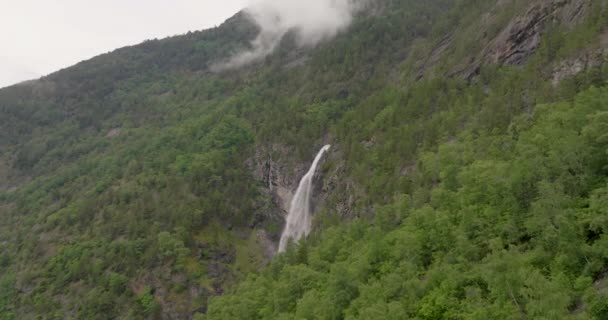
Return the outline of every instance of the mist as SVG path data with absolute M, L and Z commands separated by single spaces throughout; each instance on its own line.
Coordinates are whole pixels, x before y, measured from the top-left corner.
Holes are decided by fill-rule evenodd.
M 260 60 L 273 52 L 287 32 L 293 31 L 296 38 L 296 44 L 301 47 L 314 46 L 320 42 L 331 38 L 349 26 L 355 13 L 362 7 L 362 0 L 283 0 L 279 1 L 273 0 L 258 0 L 253 2 L 243 12 L 260 28 L 260 32 L 251 43 L 251 49 L 236 54 L 226 62 L 214 66 L 215 71 L 237 68 Z

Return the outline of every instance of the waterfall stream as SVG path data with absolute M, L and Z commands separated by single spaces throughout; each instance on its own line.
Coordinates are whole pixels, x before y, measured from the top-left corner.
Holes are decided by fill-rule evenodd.
M 317 154 L 308 172 L 303 176 L 295 193 L 292 199 L 286 221 L 285 227 L 281 236 L 278 252 L 283 252 L 286 248 L 289 239 L 293 239 L 293 241 L 298 241 L 304 236 L 308 235 L 311 229 L 310 195 L 311 197 L 313 179 L 318 163 L 324 154 L 330 147 L 330 145 L 325 145 Z

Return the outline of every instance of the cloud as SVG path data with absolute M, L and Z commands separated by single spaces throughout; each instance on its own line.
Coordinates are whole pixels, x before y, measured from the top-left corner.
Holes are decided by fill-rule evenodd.
M 214 66 L 215 71 L 237 68 L 262 59 L 274 51 L 282 39 L 288 32 L 293 31 L 295 35 L 297 44 L 301 47 L 313 46 L 324 40 L 334 37 L 337 33 L 349 26 L 352 21 L 354 13 L 362 7 L 362 0 L 256 0 L 245 11 L 248 17 L 260 27 L 260 32 L 251 43 L 251 49 L 236 54 L 226 62 Z

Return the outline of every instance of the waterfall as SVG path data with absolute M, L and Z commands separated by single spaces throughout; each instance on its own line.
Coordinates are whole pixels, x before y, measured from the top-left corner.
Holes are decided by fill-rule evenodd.
M 317 165 L 323 155 L 330 147 L 330 145 L 325 145 L 317 154 L 309 170 L 302 178 L 291 202 L 284 229 L 279 244 L 279 252 L 283 252 L 286 248 L 288 242 L 290 238 L 296 241 L 309 234 L 311 228 L 310 197 L 312 189 L 312 184 Z

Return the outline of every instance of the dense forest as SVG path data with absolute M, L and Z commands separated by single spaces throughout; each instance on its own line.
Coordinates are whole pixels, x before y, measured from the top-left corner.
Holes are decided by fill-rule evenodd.
M 292 34 L 287 34 L 276 50 L 262 61 L 233 70 L 213 71 L 214 63 L 249 46 L 258 28 L 241 12 L 217 28 L 122 48 L 45 77 L 0 90 L 0 320 L 17 319 L 608 319 L 608 0 L 378 0 L 357 15 L 348 29 L 312 48 L 299 48 Z M 281 254 L 273 255 L 285 218 L 277 188 L 292 189 L 320 147 L 329 142 L 333 146 L 317 177 L 313 234 Z

